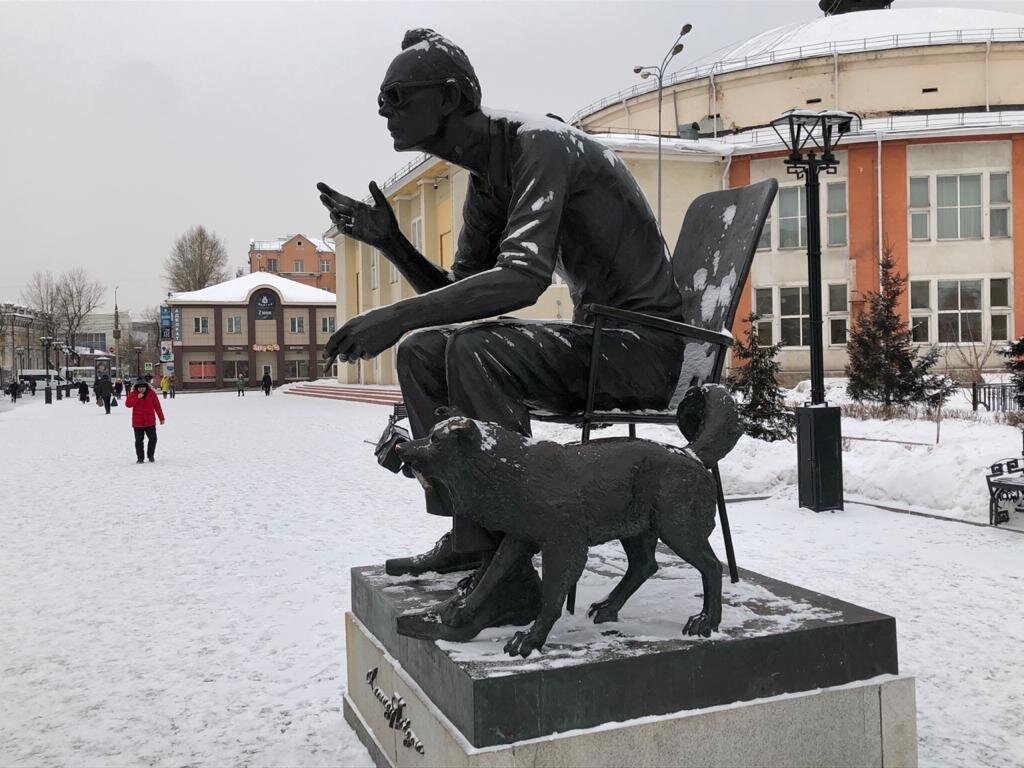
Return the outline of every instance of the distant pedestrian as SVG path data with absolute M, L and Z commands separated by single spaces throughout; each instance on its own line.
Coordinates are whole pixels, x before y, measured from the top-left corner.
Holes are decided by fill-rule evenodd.
M 156 421 L 158 417 L 161 425 L 165 424 L 165 419 L 159 399 L 145 379 L 139 378 L 125 400 L 125 406 L 132 411 L 132 424 L 135 436 L 135 449 L 138 463 L 144 463 L 143 441 L 147 439 L 145 456 L 151 462 L 155 462 L 155 449 L 157 441 Z
M 148 385 L 152 386 L 153 375 L 150 373 L 146 373 L 144 377 L 144 379 L 147 383 Z
M 161 377 L 160 386 L 162 398 L 166 400 L 169 392 L 170 386 L 170 382 L 169 378 L 166 374 Z
M 29 379 L 29 387 L 31 395 L 34 397 L 36 393 L 37 384 L 35 379 Z
M 104 375 L 96 384 L 96 391 L 98 402 L 102 402 L 105 409 L 105 413 L 109 415 L 111 411 L 111 401 L 113 394 L 113 386 L 108 375 Z
M 169 389 L 170 398 L 173 399 L 175 398 L 176 388 L 176 374 L 170 374 Z
M 114 383 L 114 392 L 116 398 L 120 398 L 122 394 L 124 385 L 123 381 L 119 376 Z
M 89 387 L 85 381 L 81 381 L 78 385 L 78 393 L 80 402 L 84 404 L 89 402 Z
M 6 388 L 6 393 L 10 395 L 12 403 L 17 401 L 18 393 L 19 388 L 16 379 Z
M 273 383 L 269 373 L 264 373 L 264 374 L 261 380 L 261 385 L 266 397 L 270 395 Z
M 246 376 L 243 374 L 241 374 L 236 377 L 236 386 L 237 396 L 244 396 L 245 392 L 246 380 Z

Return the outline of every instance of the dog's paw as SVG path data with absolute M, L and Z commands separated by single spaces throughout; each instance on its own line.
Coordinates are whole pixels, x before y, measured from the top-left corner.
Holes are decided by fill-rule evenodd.
M 540 649 L 544 643 L 544 639 L 538 639 L 530 631 L 518 631 L 513 636 L 505 645 L 504 650 L 510 656 L 520 656 L 524 658 L 528 657 L 532 651 Z
M 697 636 L 710 637 L 712 631 L 718 630 L 718 624 L 712 622 L 712 619 L 705 613 L 703 612 L 690 617 L 684 627 L 683 632 L 683 636 Z
M 618 610 L 610 606 L 610 601 L 604 600 L 593 603 L 588 610 L 587 615 L 593 619 L 594 623 L 614 622 L 618 621 Z

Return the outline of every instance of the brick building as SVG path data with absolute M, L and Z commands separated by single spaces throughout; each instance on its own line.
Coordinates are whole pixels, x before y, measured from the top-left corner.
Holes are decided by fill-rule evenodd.
M 196 291 L 173 294 L 166 301 L 172 313 L 172 342 L 161 342 L 171 347 L 175 369 L 182 389 L 217 388 L 233 385 L 239 375 L 245 375 L 253 386 L 268 372 L 276 384 L 319 378 L 322 351 L 335 329 L 336 299 L 335 294 L 268 272 L 256 272 Z
M 262 271 L 278 274 L 306 285 L 334 293 L 336 289 L 336 278 L 335 255 L 333 248 L 322 240 L 307 237 L 301 234 L 295 234 L 272 240 L 250 240 L 249 255 L 249 267 L 250 273 Z

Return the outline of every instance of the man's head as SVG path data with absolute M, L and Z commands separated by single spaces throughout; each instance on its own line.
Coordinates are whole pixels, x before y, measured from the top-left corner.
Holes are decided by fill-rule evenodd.
M 396 150 L 426 149 L 433 138 L 439 135 L 451 115 L 468 113 L 479 109 L 481 98 L 479 81 L 465 53 L 456 45 L 431 29 L 414 29 L 407 32 L 402 43 L 402 52 L 392 62 L 385 75 L 378 98 L 379 114 L 387 119 Z

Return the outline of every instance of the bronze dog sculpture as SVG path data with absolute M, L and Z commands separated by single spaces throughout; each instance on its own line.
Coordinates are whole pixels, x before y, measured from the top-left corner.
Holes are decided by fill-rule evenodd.
M 561 610 L 568 591 L 584 571 L 589 546 L 619 539 L 628 557 L 628 570 L 610 594 L 589 609 L 596 622 L 616 620 L 621 606 L 657 569 L 653 551 L 658 539 L 700 572 L 703 585 L 703 610 L 688 619 L 682 634 L 709 636 L 721 622 L 722 566 L 707 540 L 715 526 L 716 488 L 709 469 L 731 450 L 742 432 L 736 405 L 723 386 L 710 385 L 690 390 L 677 409 L 677 423 L 690 442 L 686 449 L 632 438 L 607 438 L 566 445 L 532 439 L 490 423 L 455 416 L 436 425 L 427 437 L 401 444 L 397 449 L 401 458 L 429 492 L 440 494 L 457 514 L 466 515 L 483 526 L 506 534 L 491 562 L 471 590 L 442 613 L 438 620 L 449 626 L 465 626 L 516 561 L 539 550 L 543 558 L 541 611 L 528 631 L 517 631 L 504 648 L 509 655 L 525 656 L 542 647 Z

